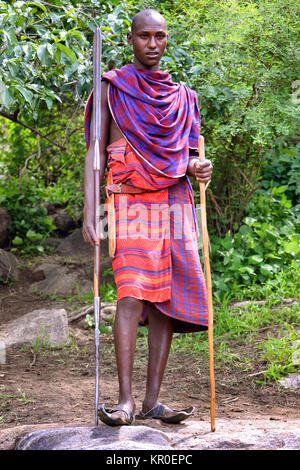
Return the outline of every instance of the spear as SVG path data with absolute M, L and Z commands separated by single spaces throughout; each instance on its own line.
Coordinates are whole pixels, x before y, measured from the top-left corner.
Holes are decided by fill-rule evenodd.
M 213 314 L 212 293 L 211 276 L 209 254 L 209 247 L 207 226 L 206 207 L 205 184 L 200 182 L 200 198 L 201 216 L 201 220 L 203 239 L 203 252 L 205 271 L 207 292 L 208 314 L 208 335 L 209 357 L 210 380 L 211 396 L 210 414 L 211 416 L 211 431 L 215 432 L 215 388 L 214 369 L 213 346 Z M 200 135 L 198 140 L 199 158 L 202 163 L 205 159 L 204 137 Z
M 95 212 L 94 216 L 96 233 L 99 241 L 94 247 L 94 310 L 95 332 L 96 368 L 95 393 L 95 425 L 98 425 L 99 386 L 99 330 L 101 305 L 100 290 L 100 215 L 100 150 L 101 128 L 101 50 L 102 46 L 101 41 L 101 32 L 98 26 L 94 34 L 93 49 L 93 125 L 94 153 L 94 208 Z

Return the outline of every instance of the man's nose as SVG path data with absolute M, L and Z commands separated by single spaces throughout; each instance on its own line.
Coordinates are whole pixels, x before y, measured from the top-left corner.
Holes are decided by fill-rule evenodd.
M 148 47 L 152 48 L 156 48 L 156 46 L 155 37 L 153 36 L 151 36 L 150 39 L 148 46 Z

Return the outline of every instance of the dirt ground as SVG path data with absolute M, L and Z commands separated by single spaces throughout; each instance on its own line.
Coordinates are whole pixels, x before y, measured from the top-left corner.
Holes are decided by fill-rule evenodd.
M 70 345 L 61 349 L 42 349 L 36 350 L 28 348 L 7 351 L 5 364 L 0 364 L 0 430 L 20 425 L 56 423 L 63 424 L 70 423 L 87 426 L 94 425 L 95 355 L 93 331 L 85 329 L 81 324 L 71 323 L 70 328 Z M 252 364 L 250 370 L 245 371 L 228 365 L 220 367 L 215 363 L 216 394 L 216 419 L 221 418 L 242 419 L 260 416 L 272 420 L 294 420 L 300 418 L 300 393 L 284 389 L 275 384 L 260 386 L 254 382 L 259 376 L 250 375 L 260 371 Z M 160 400 L 167 405 L 178 409 L 191 405 L 197 408 L 193 419 L 210 421 L 210 395 L 208 361 L 199 361 L 189 354 L 175 351 L 170 356 L 161 391 Z M 6 322 L 38 308 L 65 307 L 68 311 L 69 305 L 60 301 L 37 297 L 28 293 L 30 279 L 24 275 L 23 281 L 14 286 L 0 286 L 0 325 Z M 118 402 L 117 373 L 114 358 L 112 333 L 101 334 L 101 354 L 100 400 L 109 408 Z M 138 412 L 142 403 L 146 380 L 147 352 L 146 342 L 139 335 L 136 354 L 133 384 L 133 391 Z M 242 341 L 235 345 L 234 351 L 238 356 L 246 348 Z

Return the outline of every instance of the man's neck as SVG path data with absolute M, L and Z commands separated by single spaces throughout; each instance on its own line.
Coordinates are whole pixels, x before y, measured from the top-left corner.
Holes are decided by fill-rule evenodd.
M 157 64 L 151 67 L 148 67 L 142 64 L 139 60 L 135 59 L 134 60 L 132 65 L 137 69 L 140 69 L 150 71 L 158 71 L 160 70 L 159 65 L 161 64 Z

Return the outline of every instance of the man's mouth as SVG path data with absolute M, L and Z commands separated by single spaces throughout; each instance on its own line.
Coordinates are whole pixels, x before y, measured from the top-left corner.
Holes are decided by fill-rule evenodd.
M 150 57 L 154 57 L 158 56 L 158 52 L 150 52 L 145 54 Z

